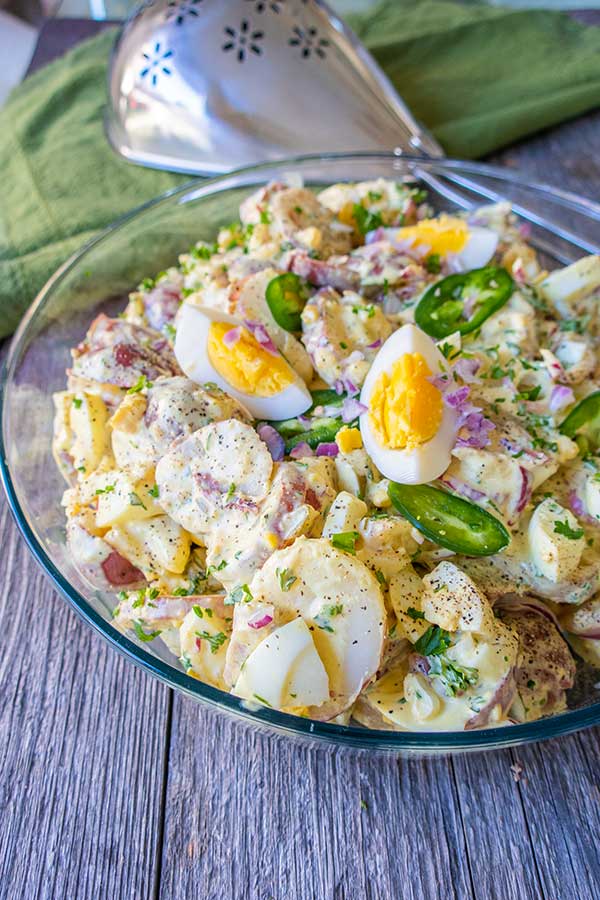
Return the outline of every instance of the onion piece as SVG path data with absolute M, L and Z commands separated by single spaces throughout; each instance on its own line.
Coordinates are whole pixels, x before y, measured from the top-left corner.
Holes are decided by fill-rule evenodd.
M 244 320 L 244 325 L 262 347 L 274 356 L 279 356 L 279 352 L 272 340 L 266 328 L 262 323 L 250 320 Z
M 274 461 L 279 461 L 283 459 L 285 454 L 285 443 L 283 438 L 272 425 L 264 424 L 258 427 L 257 432 L 262 441 L 266 444 L 271 456 Z
M 316 457 L 323 456 L 334 457 L 338 455 L 339 449 L 337 443 L 333 442 L 323 442 L 318 445 L 316 449 Z
M 310 446 L 307 442 L 304 441 L 297 444 L 290 452 L 290 457 L 294 459 L 300 459 L 306 457 L 310 457 L 314 456 L 314 452 Z
M 341 412 L 342 421 L 346 424 L 357 418 L 368 410 L 368 407 L 363 404 L 357 399 L 353 397 L 349 397 L 344 400 L 342 407 L 342 414 Z
M 241 327 L 238 326 L 231 329 L 224 334 L 222 340 L 226 347 L 231 348 L 240 340 L 241 334 Z

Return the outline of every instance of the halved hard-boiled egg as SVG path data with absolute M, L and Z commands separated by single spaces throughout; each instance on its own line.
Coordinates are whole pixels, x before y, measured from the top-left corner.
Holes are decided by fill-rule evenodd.
M 360 417 L 360 428 L 365 449 L 381 473 L 393 481 L 409 484 L 427 483 L 439 477 L 448 467 L 457 432 L 457 413 L 444 404 L 442 392 L 432 381 L 432 377 L 440 374 L 447 369 L 446 361 L 431 338 L 412 324 L 406 324 L 390 336 L 378 352 L 364 383 L 360 400 L 367 409 Z
M 409 249 L 425 260 L 434 254 L 446 262 L 451 272 L 462 272 L 485 266 L 492 258 L 496 250 L 498 242 L 498 234 L 491 229 L 470 225 L 464 219 L 443 214 L 436 218 L 422 220 L 415 225 L 393 229 L 385 229 L 394 242 Z
M 184 373 L 191 379 L 199 383 L 214 383 L 228 394 L 242 403 L 255 418 L 278 420 L 294 417 L 306 411 L 313 401 L 305 384 L 272 342 L 264 326 L 257 322 L 242 322 L 216 310 L 183 304 L 176 321 L 175 356 Z

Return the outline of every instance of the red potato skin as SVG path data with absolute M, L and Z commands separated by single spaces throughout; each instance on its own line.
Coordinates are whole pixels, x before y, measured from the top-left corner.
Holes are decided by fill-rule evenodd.
M 141 571 L 134 566 L 116 551 L 112 551 L 106 559 L 101 563 L 101 567 L 107 580 L 111 585 L 122 588 L 135 585 L 145 581 L 144 577 Z

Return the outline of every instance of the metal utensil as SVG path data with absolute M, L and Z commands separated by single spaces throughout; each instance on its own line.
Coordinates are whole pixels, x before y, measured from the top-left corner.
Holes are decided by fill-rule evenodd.
M 202 175 L 222 173 L 247 164 L 314 152 L 388 149 L 431 156 L 443 156 L 442 148 L 416 120 L 384 74 L 351 30 L 321 0 L 152 0 L 137 11 L 124 27 L 114 49 L 109 72 L 109 107 L 106 124 L 110 144 L 124 157 L 141 165 Z

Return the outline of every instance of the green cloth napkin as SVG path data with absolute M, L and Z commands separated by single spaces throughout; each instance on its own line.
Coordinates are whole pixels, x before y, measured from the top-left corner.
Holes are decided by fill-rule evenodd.
M 541 11 L 517 11 L 449 0 L 387 0 L 365 15 L 352 17 L 351 24 L 379 61 L 417 117 L 431 129 L 451 156 L 477 157 L 536 130 L 589 110 L 600 103 L 600 28 L 582 26 L 564 14 Z M 137 167 L 118 158 L 107 144 L 102 125 L 108 55 L 116 33 L 110 31 L 84 43 L 27 79 L 13 94 L 0 114 L 0 170 L 3 176 L 0 204 L 0 337 L 11 333 L 28 305 L 53 271 L 86 240 L 127 210 L 184 181 L 187 177 Z

